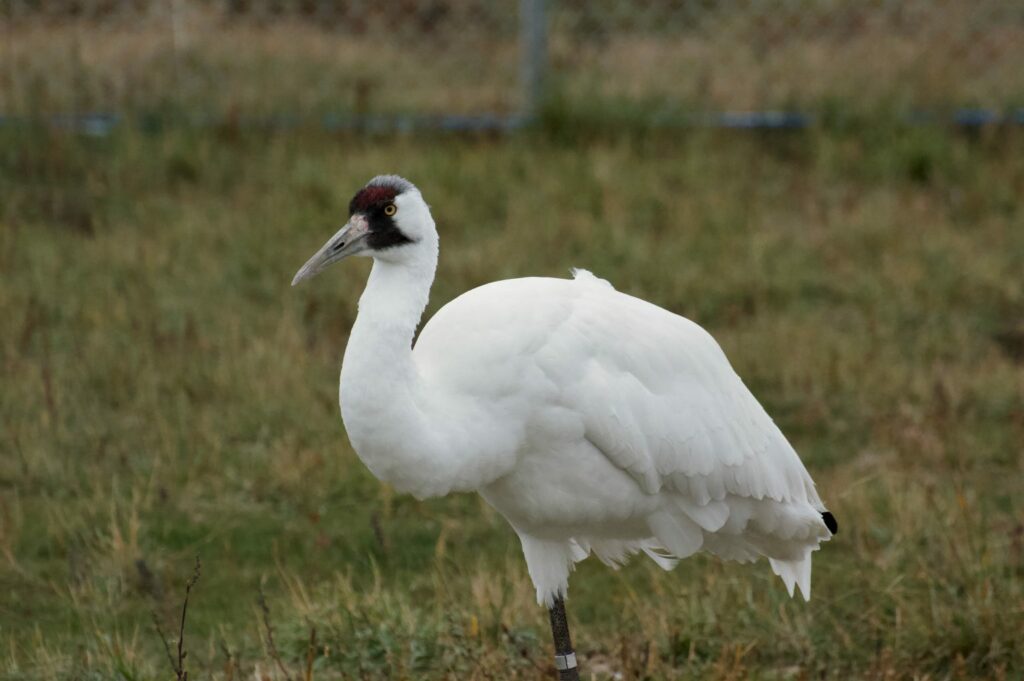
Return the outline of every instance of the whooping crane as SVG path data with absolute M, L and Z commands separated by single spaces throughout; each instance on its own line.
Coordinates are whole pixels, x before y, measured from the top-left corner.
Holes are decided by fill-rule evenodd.
M 666 570 L 700 550 L 743 563 L 765 556 L 792 596 L 795 588 L 810 597 L 811 554 L 838 529 L 795 450 L 742 382 L 713 338 L 694 322 L 619 291 L 587 271 L 575 269 L 573 279 L 525 278 L 494 282 L 465 293 L 440 309 L 412 344 L 435 274 L 440 242 L 433 218 L 417 187 L 401 177 L 386 175 L 374 178 L 351 199 L 348 222 L 294 275 L 293 286 L 352 254 L 372 257 L 374 261 L 344 355 L 340 384 L 341 414 L 354 451 L 378 478 L 419 498 L 475 491 L 506 518 L 519 537 L 538 601 L 549 608 L 560 678 L 578 678 L 563 601 L 573 565 L 592 553 L 613 568 L 640 551 Z

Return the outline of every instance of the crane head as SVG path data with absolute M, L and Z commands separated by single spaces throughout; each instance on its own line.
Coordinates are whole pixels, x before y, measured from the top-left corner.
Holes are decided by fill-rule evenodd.
M 359 255 L 388 259 L 400 258 L 403 250 L 436 233 L 429 210 L 418 189 L 409 181 L 395 175 L 382 175 L 374 178 L 355 194 L 349 205 L 349 217 L 345 225 L 333 236 L 301 267 L 292 280 L 292 286 L 316 275 L 330 265 L 352 255 Z

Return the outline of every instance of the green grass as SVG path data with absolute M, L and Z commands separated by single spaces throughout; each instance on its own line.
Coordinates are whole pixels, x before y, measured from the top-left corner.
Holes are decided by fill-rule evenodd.
M 798 448 L 842 528 L 815 558 L 813 601 L 790 601 L 766 565 L 738 566 L 699 556 L 667 574 L 640 560 L 617 573 L 586 561 L 572 578 L 570 612 L 584 669 L 602 678 L 761 679 L 1024 679 L 1024 504 L 1024 138 L 1019 130 L 990 130 L 968 137 L 937 128 L 855 127 L 793 134 L 531 132 L 508 138 L 270 136 L 176 132 L 92 140 L 28 130 L 0 132 L 0 674 L 3 678 L 148 679 L 172 677 L 151 611 L 174 643 L 185 582 L 199 554 L 203 575 L 191 594 L 186 639 L 191 678 L 284 678 L 268 651 L 257 597 L 262 584 L 282 661 L 293 678 L 304 678 L 311 628 L 316 627 L 312 678 L 550 679 L 546 613 L 535 605 L 516 539 L 503 520 L 472 495 L 422 502 L 388 491 L 363 468 L 346 442 L 336 403 L 338 368 L 368 263 L 351 262 L 296 290 L 290 276 L 339 224 L 351 193 L 375 173 L 401 172 L 420 184 L 443 234 L 441 264 L 430 310 L 483 281 L 526 275 L 562 276 L 578 265 L 707 327 Z

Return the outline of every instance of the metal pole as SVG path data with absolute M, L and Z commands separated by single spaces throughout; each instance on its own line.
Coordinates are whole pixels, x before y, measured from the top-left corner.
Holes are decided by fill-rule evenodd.
M 0 110 L 11 115 L 18 113 L 35 113 L 29 112 L 25 102 L 20 102 L 27 111 L 19 112 L 15 100 L 17 96 L 24 96 L 18 80 L 19 71 L 15 66 L 13 42 L 14 24 L 17 11 L 18 0 L 12 0 L 7 3 L 0 3 L 3 10 L 0 14 L 0 32 L 4 37 L 3 43 L 4 47 L 0 56 L 8 71 L 8 83 L 10 83 L 10 97 L 0 96 Z
M 182 70 L 181 63 L 186 40 L 183 10 L 180 0 L 170 0 L 170 24 L 172 48 L 174 89 L 176 98 L 175 104 L 179 106 L 183 105 L 182 88 Z
M 544 84 L 547 66 L 547 43 L 546 0 L 520 0 L 520 46 L 521 52 L 520 79 L 523 92 L 523 113 L 528 118 L 534 117 L 538 112 L 544 96 Z

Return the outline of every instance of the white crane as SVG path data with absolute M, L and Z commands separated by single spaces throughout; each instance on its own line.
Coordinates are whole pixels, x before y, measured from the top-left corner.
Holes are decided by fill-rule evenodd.
M 575 270 L 573 279 L 525 278 L 494 282 L 463 294 L 437 312 L 412 344 L 435 275 L 440 241 L 429 209 L 416 186 L 398 176 L 374 177 L 350 202 L 348 222 L 295 274 L 294 285 L 351 254 L 375 259 L 343 359 L 340 387 L 341 413 L 355 452 L 378 478 L 420 498 L 475 490 L 507 519 L 519 537 L 538 599 L 550 612 L 561 679 L 578 678 L 562 600 L 573 565 L 592 553 L 611 567 L 642 551 L 664 569 L 701 550 L 744 563 L 765 556 L 792 596 L 796 586 L 809 599 L 812 553 L 838 529 L 796 452 L 734 371 L 715 340 L 694 322 L 622 292 L 584 270 Z

